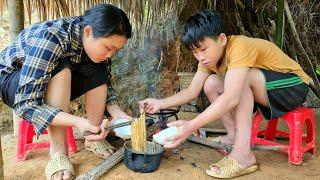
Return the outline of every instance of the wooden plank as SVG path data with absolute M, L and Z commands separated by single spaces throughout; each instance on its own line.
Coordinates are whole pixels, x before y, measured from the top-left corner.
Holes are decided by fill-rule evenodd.
M 198 143 L 204 145 L 215 148 L 216 149 L 224 149 L 228 152 L 231 152 L 232 148 L 232 146 L 227 144 L 220 143 L 212 141 L 210 141 L 203 137 L 199 137 L 192 135 L 188 137 L 188 140 L 192 142 Z
M 278 150 L 282 150 L 283 148 L 283 146 L 271 146 L 259 145 L 255 145 L 250 149 L 263 150 L 271 150 L 275 151 Z
M 87 172 L 78 176 L 76 179 L 77 180 L 95 180 L 97 179 L 104 174 L 110 169 L 123 159 L 125 149 L 123 148 L 125 147 L 121 147 L 121 148 L 109 157 L 99 164 Z
M 208 127 L 203 127 L 205 128 L 201 128 L 199 129 L 203 130 L 207 132 L 221 134 L 227 134 L 227 131 L 225 129 L 221 129 Z
M 227 151 L 227 152 L 231 152 L 232 150 L 232 146 L 230 145 L 216 142 L 207 140 L 206 138 L 201 137 L 197 137 L 193 135 L 191 136 L 189 136 L 188 139 L 189 141 L 197 143 L 211 147 L 218 149 L 223 149 Z M 260 145 L 256 145 L 252 147 L 252 149 L 261 150 L 282 150 L 283 146 L 270 146 Z

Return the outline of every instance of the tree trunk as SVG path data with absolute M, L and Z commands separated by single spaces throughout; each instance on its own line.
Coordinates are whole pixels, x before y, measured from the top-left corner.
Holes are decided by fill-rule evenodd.
M 9 28 L 10 34 L 10 38 L 11 42 L 17 37 L 19 33 L 23 30 L 24 26 L 24 15 L 23 0 L 9 0 L 8 3 L 9 14 L 10 20 L 10 24 Z

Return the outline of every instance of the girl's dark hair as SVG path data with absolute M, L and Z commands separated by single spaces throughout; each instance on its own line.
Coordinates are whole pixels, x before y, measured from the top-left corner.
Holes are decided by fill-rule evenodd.
M 199 47 L 199 43 L 203 41 L 205 37 L 210 37 L 214 38 L 218 37 L 221 33 L 226 33 L 226 26 L 224 21 L 220 14 L 217 11 L 213 10 L 203 10 L 189 17 L 187 21 L 184 26 L 183 36 L 182 40 L 183 42 L 187 47 L 192 49 L 196 47 Z
M 119 8 L 115 6 L 108 4 L 101 4 L 96 6 L 95 6 L 85 12 L 85 13 L 81 18 L 81 24 L 83 28 L 87 25 L 91 26 L 93 30 L 93 36 L 96 37 L 107 37 L 111 35 L 117 34 L 118 35 L 124 35 L 127 39 L 131 38 L 131 25 L 128 18 L 124 12 Z

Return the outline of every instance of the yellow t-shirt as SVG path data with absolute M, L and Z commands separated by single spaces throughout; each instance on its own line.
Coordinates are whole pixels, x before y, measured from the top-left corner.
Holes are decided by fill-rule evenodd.
M 228 69 L 244 67 L 251 67 L 269 70 L 285 73 L 293 73 L 300 77 L 307 85 L 312 79 L 302 70 L 301 66 L 287 55 L 279 48 L 276 45 L 269 41 L 261 39 L 247 37 L 242 35 L 236 36 L 232 36 L 228 36 L 228 42 L 225 54 L 222 61 L 220 66 L 216 69 L 209 69 L 200 63 L 198 65 L 198 70 L 203 72 L 210 73 L 214 72 L 218 74 L 224 75 Z

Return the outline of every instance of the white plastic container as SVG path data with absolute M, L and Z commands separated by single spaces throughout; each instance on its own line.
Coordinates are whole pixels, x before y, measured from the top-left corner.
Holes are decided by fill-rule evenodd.
M 171 126 L 173 127 L 170 127 L 161 131 L 156 134 L 153 135 L 153 140 L 157 143 L 163 145 L 164 145 L 170 142 L 171 141 L 166 141 L 166 138 L 170 138 L 175 136 L 178 135 L 178 128 L 175 126 Z
M 126 125 L 128 126 L 118 127 L 120 128 L 115 128 L 114 131 L 116 135 L 117 136 L 123 139 L 130 139 L 131 137 L 131 125 Z M 127 122 L 131 120 L 125 119 L 118 119 L 113 122 L 114 126 L 116 124 Z

